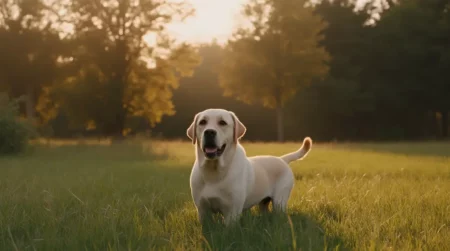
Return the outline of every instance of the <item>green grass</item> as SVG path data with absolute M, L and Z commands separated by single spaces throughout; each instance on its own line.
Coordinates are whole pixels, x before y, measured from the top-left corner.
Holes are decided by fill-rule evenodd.
M 450 243 L 450 143 L 378 144 L 316 144 L 307 158 L 291 165 L 296 175 L 296 183 L 289 202 L 289 218 L 284 215 L 261 216 L 256 210 L 243 215 L 239 225 L 229 228 L 211 223 L 202 229 L 197 220 L 189 189 L 189 178 L 194 150 L 189 142 L 159 142 L 152 145 L 152 155 L 148 144 L 96 145 L 70 145 L 66 143 L 61 145 L 52 144 L 36 146 L 34 152 L 21 156 L 0 158 L 0 250 L 197 250 L 202 249 L 225 250 L 392 250 L 448 250 Z M 282 154 L 298 148 L 301 143 L 270 144 L 244 143 L 248 154 Z

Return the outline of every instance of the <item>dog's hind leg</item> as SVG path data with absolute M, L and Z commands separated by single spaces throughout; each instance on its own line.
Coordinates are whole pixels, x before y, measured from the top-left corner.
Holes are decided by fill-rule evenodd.
M 287 208 L 288 199 L 289 199 L 291 191 L 293 187 L 294 183 L 293 175 L 288 173 L 286 173 L 286 175 L 279 180 L 274 192 L 273 201 L 273 207 L 274 211 L 282 212 L 286 212 Z
M 288 200 L 280 196 L 276 197 L 275 196 L 273 203 L 273 210 L 277 212 L 286 212 L 287 206 L 287 202 Z
M 259 211 L 262 213 L 267 213 L 269 210 L 269 205 L 272 200 L 272 198 L 268 197 L 266 198 L 264 198 L 259 204 Z
M 291 189 L 290 187 L 286 187 L 280 191 L 276 194 L 275 195 L 273 199 L 273 210 L 276 212 L 286 212 L 287 208 L 288 200 L 290 195 Z

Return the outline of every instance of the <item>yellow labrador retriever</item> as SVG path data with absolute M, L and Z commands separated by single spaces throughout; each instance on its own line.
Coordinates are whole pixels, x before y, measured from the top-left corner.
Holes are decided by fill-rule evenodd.
M 199 220 L 203 221 L 207 213 L 214 212 L 220 212 L 224 217 L 226 225 L 236 220 L 243 210 L 248 209 L 258 204 L 261 211 L 267 211 L 269 204 L 272 200 L 274 210 L 286 211 L 287 203 L 294 184 L 294 174 L 287 164 L 293 161 L 304 158 L 311 148 L 312 142 L 309 137 L 305 138 L 302 147 L 297 151 L 279 157 L 271 156 L 261 156 L 247 157 L 245 151 L 238 141 L 246 132 L 246 128 L 233 112 L 222 109 L 208 109 L 197 114 L 187 131 L 187 135 L 192 141 L 195 146 L 195 153 L 196 159 L 194 163 L 190 178 L 191 193 L 198 213 Z

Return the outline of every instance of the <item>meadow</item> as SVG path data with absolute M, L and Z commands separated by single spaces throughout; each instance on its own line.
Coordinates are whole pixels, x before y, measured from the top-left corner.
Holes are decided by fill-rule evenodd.
M 289 202 L 288 215 L 260 215 L 256 209 L 243 215 L 238 225 L 228 228 L 218 223 L 211 223 L 202 228 L 198 222 L 189 187 L 189 177 L 194 157 L 193 145 L 188 142 L 146 142 L 134 141 L 111 145 L 106 142 L 56 141 L 36 142 L 27 154 L 0 158 L 0 250 L 450 250 L 450 143 L 428 142 L 417 143 L 315 144 L 306 159 L 291 164 L 296 176 L 296 183 Z M 284 144 L 243 142 L 248 155 L 265 154 L 279 155 L 297 149 L 302 143 L 289 142 Z

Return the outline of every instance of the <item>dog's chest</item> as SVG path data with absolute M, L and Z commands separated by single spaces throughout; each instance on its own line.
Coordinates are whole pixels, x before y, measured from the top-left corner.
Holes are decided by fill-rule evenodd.
M 223 169 L 222 171 L 216 162 L 206 162 L 204 166 L 202 168 L 202 177 L 205 183 L 214 184 L 222 183 L 224 178 L 226 174 Z
M 201 194 L 200 199 L 201 203 L 212 211 L 215 212 L 219 212 L 223 213 L 223 210 L 229 206 L 231 200 L 231 196 L 230 192 L 217 186 L 205 186 Z
M 218 197 L 210 197 L 206 198 L 207 197 L 203 198 L 201 203 L 206 205 L 206 207 L 210 209 L 213 213 L 223 213 L 224 204 L 222 200 Z

